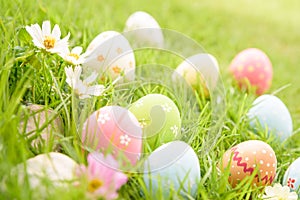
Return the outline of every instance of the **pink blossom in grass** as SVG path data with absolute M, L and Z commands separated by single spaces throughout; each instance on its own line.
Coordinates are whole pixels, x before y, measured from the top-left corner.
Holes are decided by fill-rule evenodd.
M 127 182 L 127 176 L 123 173 L 118 170 L 118 162 L 110 155 L 105 156 L 100 153 L 92 153 L 88 155 L 87 162 L 88 160 L 88 166 L 81 165 L 77 170 L 77 175 L 81 178 L 85 178 L 87 183 L 87 188 L 88 196 L 94 199 L 100 198 L 101 197 L 108 200 L 112 199 L 116 199 L 118 196 L 117 190 L 123 185 Z

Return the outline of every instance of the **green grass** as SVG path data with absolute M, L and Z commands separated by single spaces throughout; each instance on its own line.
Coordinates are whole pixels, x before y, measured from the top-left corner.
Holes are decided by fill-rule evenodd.
M 300 52 L 299 39 L 300 4 L 299 0 L 279 1 L 240 1 L 236 0 L 202 1 L 185 0 L 165 1 L 128 1 L 123 0 L 99 1 L 94 0 L 76 1 L 40 1 L 26 0 L 13 1 L 0 0 L 0 29 L 1 33 L 0 68 L 0 177 L 8 176 L 6 189 L 1 189 L 1 199 L 32 199 L 37 192 L 30 190 L 28 185 L 19 185 L 14 176 L 9 175 L 12 167 L 39 153 L 50 152 L 51 148 L 32 149 L 26 139 L 19 134 L 18 125 L 22 115 L 23 105 L 31 102 L 45 105 L 56 110 L 64 121 L 64 135 L 59 135 L 63 153 L 82 163 L 84 159 L 80 152 L 79 139 L 77 135 L 76 113 L 71 101 L 72 97 L 67 92 L 63 76 L 65 64 L 57 57 L 46 57 L 42 59 L 42 55 L 34 55 L 31 39 L 24 30 L 23 26 L 48 20 L 53 24 L 58 23 L 62 30 L 62 36 L 71 33 L 70 46 L 80 45 L 86 48 L 90 41 L 102 31 L 111 30 L 122 32 L 127 17 L 136 10 L 148 11 L 163 28 L 175 30 L 195 40 L 209 53 L 213 54 L 219 62 L 226 95 L 224 107 L 225 116 L 216 115 L 222 117 L 216 127 L 212 126 L 213 113 L 216 109 L 214 103 L 215 98 L 210 101 L 199 96 L 194 96 L 187 92 L 182 95 L 180 89 L 155 85 L 140 87 L 130 85 L 112 89 L 103 97 L 95 100 L 91 105 L 95 109 L 107 104 L 117 104 L 125 107 L 144 94 L 158 92 L 168 94 L 176 103 L 181 111 L 183 122 L 186 128 L 184 133 L 191 137 L 182 138 L 191 144 L 199 158 L 202 178 L 198 188 L 197 199 L 256 199 L 260 189 L 252 188 L 246 183 L 232 189 L 227 181 L 228 173 L 219 174 L 216 168 L 221 157 L 228 148 L 242 141 L 253 139 L 260 139 L 270 144 L 276 152 L 278 163 L 277 177 L 275 182 L 281 182 L 285 171 L 291 162 L 300 155 L 300 108 L 298 104 L 300 98 L 299 59 Z M 283 87 L 284 89 L 275 94 L 288 106 L 293 119 L 295 135 L 282 144 L 271 138 L 265 138 L 263 133 L 256 135 L 250 131 L 247 120 L 245 116 L 256 96 L 241 92 L 235 86 L 228 72 L 228 66 L 235 55 L 240 51 L 249 47 L 259 47 L 271 58 L 274 72 L 273 84 L 268 93 L 272 93 Z M 145 50 L 136 52 L 137 64 L 157 63 L 174 68 L 182 61 L 172 54 Z M 120 199 L 150 199 L 140 174 L 133 174 L 128 182 L 120 191 Z M 71 187 L 68 191 L 58 190 L 51 195 L 51 199 L 77 199 L 83 195 L 83 189 L 78 190 Z M 186 110 L 185 103 L 191 96 L 193 100 L 192 104 L 200 109 L 200 114 L 194 109 Z M 158 71 L 154 66 L 153 71 L 147 69 L 142 76 L 159 76 Z M 55 76 L 61 93 L 50 90 Z M 36 77 L 45 76 L 45 81 Z M 51 67 L 53 74 L 48 73 Z

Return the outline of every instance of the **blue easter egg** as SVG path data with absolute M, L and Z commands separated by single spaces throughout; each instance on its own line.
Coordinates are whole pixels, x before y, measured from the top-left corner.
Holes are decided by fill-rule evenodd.
M 250 126 L 256 131 L 263 130 L 267 129 L 269 134 L 273 134 L 277 137 L 282 141 L 283 141 L 292 135 L 293 131 L 293 127 L 292 120 L 290 113 L 285 105 L 278 97 L 271 95 L 263 95 L 254 100 L 252 108 L 248 111 L 248 116 L 250 120 Z
M 283 181 L 283 185 L 287 185 L 292 191 L 298 191 L 298 195 L 300 195 L 300 157 L 299 157 L 290 165 L 285 173 Z
M 184 196 L 187 194 L 195 197 L 197 190 L 197 186 L 200 180 L 200 167 L 198 158 L 195 152 L 189 145 L 184 142 L 180 141 L 175 141 L 164 144 L 151 153 L 144 163 L 144 174 L 143 178 L 147 188 L 151 196 L 151 198 L 156 199 L 163 197 L 167 200 L 170 196 L 172 194 Z M 175 194 L 177 190 L 179 193 Z

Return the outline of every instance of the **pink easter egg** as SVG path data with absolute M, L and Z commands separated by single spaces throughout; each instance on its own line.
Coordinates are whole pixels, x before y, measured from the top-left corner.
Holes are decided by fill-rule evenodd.
M 83 126 L 82 137 L 82 141 L 85 147 L 90 150 L 100 151 L 106 153 L 111 153 L 118 159 L 122 159 L 125 161 L 130 161 L 131 165 L 135 165 L 138 159 L 141 152 L 142 146 L 142 130 L 136 117 L 128 110 L 124 108 L 117 106 L 105 106 L 91 114 L 85 122 Z
M 249 83 L 251 87 L 255 87 L 257 95 L 261 95 L 269 89 L 271 85 L 273 72 L 272 70 L 272 66 L 271 62 L 266 54 L 262 51 L 258 49 L 254 48 L 250 48 L 244 50 L 237 55 L 235 57 L 232 61 L 230 65 L 230 70 L 234 77 L 237 81 L 241 89 L 242 88 L 247 88 Z

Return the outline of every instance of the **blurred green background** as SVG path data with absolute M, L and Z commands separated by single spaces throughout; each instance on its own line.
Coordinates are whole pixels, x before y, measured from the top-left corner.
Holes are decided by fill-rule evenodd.
M 61 1 L 39 0 L 27 0 L 11 1 L 1 0 L 1 25 L 4 30 L 1 34 L 11 34 L 10 38 L 6 35 L 2 41 L 3 47 L 8 46 L 15 34 L 10 28 L 15 27 L 19 28 L 26 24 L 39 23 L 49 18 L 53 24 L 58 23 L 62 29 L 63 35 L 71 31 L 71 45 L 81 45 L 86 47 L 95 36 L 104 30 L 114 30 L 122 32 L 126 20 L 131 13 L 140 10 L 148 12 L 158 21 L 162 28 L 172 29 L 187 35 L 203 46 L 206 51 L 214 55 L 219 60 L 223 80 L 228 82 L 228 66 L 236 54 L 242 50 L 251 47 L 256 47 L 261 49 L 269 56 L 274 68 L 273 84 L 268 93 L 272 93 L 282 87 L 288 86 L 277 94 L 287 105 L 292 115 L 295 129 L 300 126 L 300 108 L 299 104 L 300 94 L 300 30 L 299 26 L 300 18 L 300 0 L 267 0 L 263 1 L 257 0 L 220 0 L 216 1 L 206 0 L 167 0 L 163 1 L 157 0 L 148 1 L 144 0 L 112 0 L 108 1 L 100 0 L 77 0 Z

